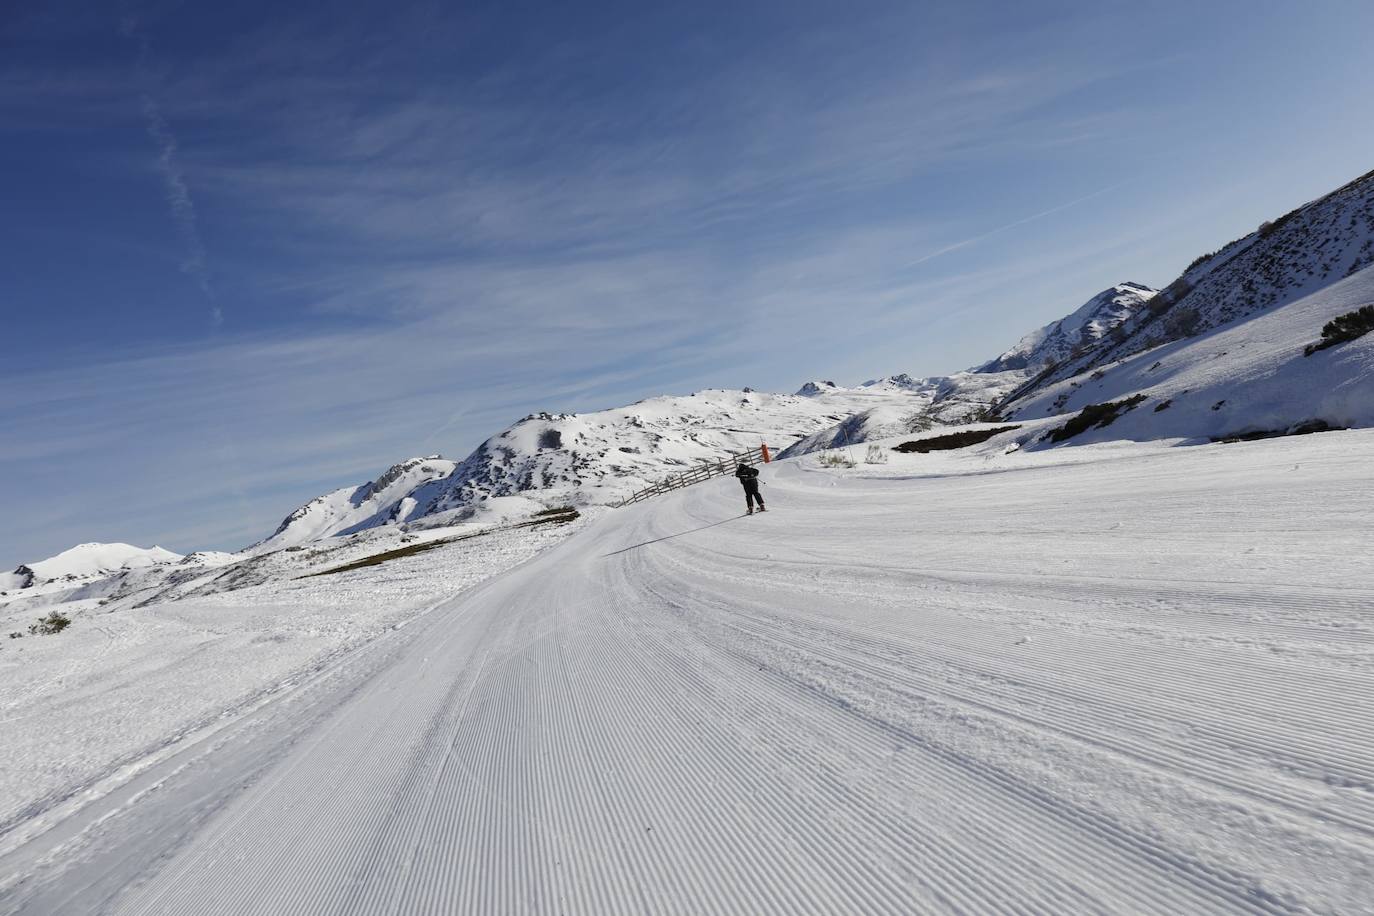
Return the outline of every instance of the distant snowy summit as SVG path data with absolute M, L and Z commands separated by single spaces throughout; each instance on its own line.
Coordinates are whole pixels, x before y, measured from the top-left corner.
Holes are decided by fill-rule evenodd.
M 1070 315 L 1027 334 L 1016 345 L 974 371 L 983 374 L 1047 366 L 1058 363 L 1097 344 L 1145 307 L 1158 291 L 1142 284 L 1127 282 L 1112 287 L 1096 295 Z
M 375 480 L 356 486 L 344 487 L 315 498 L 287 516 L 272 535 L 247 550 L 258 553 L 296 546 L 320 538 L 352 533 L 383 525 L 406 521 L 415 516 L 417 505 L 411 494 L 428 482 L 445 478 L 457 467 L 456 463 L 436 455 L 408 459 L 394 465 Z
M 796 396 L 809 397 L 846 391 L 863 391 L 878 392 L 882 391 L 913 392 L 933 391 L 941 379 L 914 378 L 904 373 L 868 380 L 853 388 L 847 388 L 829 380 L 814 380 L 806 382 L 796 392 Z
M 905 372 L 890 376 L 865 381 L 858 387 L 869 389 L 892 388 L 913 391 L 921 391 L 930 390 L 937 386 L 939 379 L 921 378 L 914 378 Z
M 53 582 L 72 582 L 111 574 L 120 571 L 175 563 L 182 560 L 183 556 L 156 546 L 149 548 L 141 548 L 123 543 L 85 543 L 71 548 L 45 560 L 21 565 L 11 572 L 0 574 L 0 590 L 22 589 Z

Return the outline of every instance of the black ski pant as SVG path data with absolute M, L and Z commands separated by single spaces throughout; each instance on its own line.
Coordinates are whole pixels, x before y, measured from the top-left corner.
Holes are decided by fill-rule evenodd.
M 748 509 L 753 509 L 756 500 L 760 508 L 764 508 L 764 502 L 760 493 L 757 480 L 747 480 L 742 482 L 746 497 L 746 504 Z

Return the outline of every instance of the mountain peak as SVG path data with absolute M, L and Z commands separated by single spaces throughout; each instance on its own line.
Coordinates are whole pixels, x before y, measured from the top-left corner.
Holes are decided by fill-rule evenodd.
M 86 542 L 41 561 L 21 565 L 13 572 L 5 575 L 8 587 L 27 587 L 34 584 L 62 579 L 75 580 L 127 569 L 139 568 L 181 561 L 181 556 L 158 546 L 143 548 L 123 543 Z
M 995 359 L 977 368 L 977 373 L 992 373 L 1039 367 L 1061 362 L 1095 344 L 1140 311 L 1159 291 L 1142 284 L 1126 281 L 1099 292 L 1070 315 L 1042 327 L 1026 335 L 1014 346 Z
M 271 536 L 248 549 L 256 552 L 277 550 L 320 538 L 355 532 L 399 520 L 415 508 L 409 494 L 425 484 L 448 477 L 458 465 L 437 455 L 411 458 L 394 465 L 373 481 L 357 486 L 344 487 L 311 500 L 288 515 Z

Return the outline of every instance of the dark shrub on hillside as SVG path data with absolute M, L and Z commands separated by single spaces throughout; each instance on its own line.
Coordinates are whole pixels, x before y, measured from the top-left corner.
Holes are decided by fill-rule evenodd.
M 1001 422 L 1004 418 L 1001 416 L 989 405 L 984 407 L 976 412 L 972 418 L 973 422 L 982 423 L 994 423 Z
M 1210 252 L 1199 256 L 1192 261 L 1184 270 L 1185 274 L 1191 271 L 1195 268 L 1209 261 L 1215 256 L 1216 252 Z
M 1307 346 L 1304 351 L 1304 355 L 1309 356 L 1313 353 L 1360 337 L 1374 330 L 1374 304 L 1370 304 L 1332 319 L 1322 329 L 1322 341 Z
M 1307 435 L 1322 432 L 1343 430 L 1347 427 L 1335 426 L 1320 418 L 1315 418 L 1284 428 L 1272 430 L 1254 430 L 1211 438 L 1213 442 L 1228 443 L 1235 443 L 1287 436 Z
M 1178 338 L 1194 336 L 1201 325 L 1201 317 L 1197 309 L 1187 306 L 1173 310 L 1166 316 L 1164 327 L 1171 336 Z
M 29 635 L 53 635 L 60 632 L 72 623 L 69 618 L 57 611 L 51 611 L 47 617 L 41 618 L 29 627 Z
M 985 430 L 967 431 L 906 442 L 894 447 L 895 451 L 906 453 L 925 453 L 938 450 L 947 450 L 965 447 L 985 441 L 1000 433 L 1018 429 L 1020 425 L 1011 425 Z
M 1148 312 L 1157 317 L 1166 312 L 1191 292 L 1193 288 L 1192 284 L 1183 278 L 1179 278 L 1167 286 L 1150 299 L 1147 308 Z
M 1122 413 L 1132 409 L 1147 398 L 1143 393 L 1119 401 L 1088 405 L 1063 426 L 1051 432 L 1049 438 L 1051 442 L 1062 442 L 1092 428 L 1104 428 L 1114 422 Z

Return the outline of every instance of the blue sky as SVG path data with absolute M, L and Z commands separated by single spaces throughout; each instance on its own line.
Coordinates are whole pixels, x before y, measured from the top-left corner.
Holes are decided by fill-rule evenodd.
M 713 385 L 791 390 L 812 376 L 850 383 L 889 373 L 938 374 L 977 364 L 1116 281 L 1166 284 L 1193 258 L 1373 167 L 1367 35 L 1374 34 L 1374 3 L 1350 2 L 581 3 L 131 2 L 13 4 L 0 14 L 0 272 L 5 341 L 0 361 L 0 474 L 6 482 L 0 568 L 40 558 L 83 540 L 155 543 L 180 551 L 245 546 L 314 494 L 367 479 L 410 454 L 463 455 L 488 435 L 533 410 L 582 411 Z

